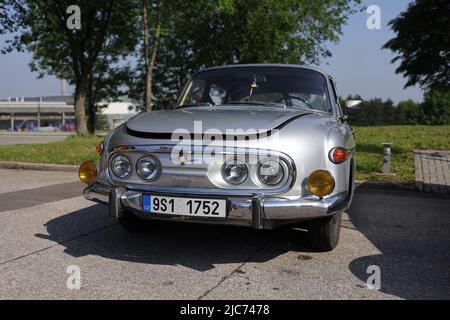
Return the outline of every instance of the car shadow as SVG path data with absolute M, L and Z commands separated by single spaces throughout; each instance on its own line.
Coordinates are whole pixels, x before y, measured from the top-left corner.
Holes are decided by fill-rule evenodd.
M 361 188 L 356 192 L 353 204 L 348 211 L 351 222 L 381 253 L 377 255 L 370 255 L 354 259 L 349 265 L 350 271 L 361 280 L 366 282 L 373 272 L 368 273 L 368 267 L 374 265 L 380 267 L 381 292 L 406 299 L 450 299 L 450 242 L 449 238 L 450 230 L 449 199 L 440 196 L 408 191 L 380 190 Z
M 305 232 L 301 230 L 284 228 L 271 231 L 263 231 L 237 227 L 193 224 L 185 223 L 159 222 L 148 232 L 141 234 L 130 233 L 120 227 L 114 219 L 108 217 L 107 210 L 104 206 L 96 205 L 69 213 L 51 220 L 46 223 L 48 235 L 40 234 L 34 236 L 53 241 L 65 247 L 65 252 L 75 257 L 94 255 L 109 259 L 139 263 L 161 265 L 179 265 L 200 271 L 206 271 L 212 269 L 218 264 L 240 263 L 247 262 L 264 262 L 290 251 L 295 251 L 303 253 L 314 252 L 309 246 Z

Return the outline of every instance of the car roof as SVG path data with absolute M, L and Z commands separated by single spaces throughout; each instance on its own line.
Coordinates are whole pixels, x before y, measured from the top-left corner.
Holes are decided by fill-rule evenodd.
M 326 77 L 331 77 L 331 76 L 319 68 L 311 66 L 304 65 L 290 64 L 234 64 L 230 65 L 227 65 L 208 68 L 199 71 L 193 74 L 194 75 L 204 72 L 213 70 L 222 69 L 232 68 L 249 67 L 273 67 L 292 68 L 296 68 L 312 70 L 318 72 L 322 74 Z

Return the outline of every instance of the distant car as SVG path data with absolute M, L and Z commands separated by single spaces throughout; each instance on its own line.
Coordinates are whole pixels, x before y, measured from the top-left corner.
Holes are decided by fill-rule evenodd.
M 339 240 L 342 211 L 349 207 L 353 194 L 355 171 L 355 147 L 354 132 L 347 123 L 346 107 L 340 105 L 334 79 L 317 69 L 294 65 L 236 65 L 203 70 L 193 75 L 181 93 L 175 110 L 139 114 L 112 131 L 98 147 L 101 158 L 98 164 L 89 161 L 80 165 L 80 179 L 89 185 L 83 192 L 87 199 L 109 205 L 110 215 L 116 218 L 128 230 L 141 230 L 156 220 L 169 220 L 253 227 L 257 229 L 270 229 L 283 226 L 300 227 L 307 230 L 312 244 L 318 250 L 326 251 L 334 249 Z M 347 101 L 348 105 L 355 106 L 358 101 Z

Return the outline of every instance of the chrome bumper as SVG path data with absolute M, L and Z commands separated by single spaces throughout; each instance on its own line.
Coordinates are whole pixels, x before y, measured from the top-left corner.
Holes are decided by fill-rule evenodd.
M 330 216 L 343 211 L 349 203 L 349 198 L 347 192 L 340 193 L 326 198 L 320 199 L 316 197 L 304 198 L 288 198 L 258 195 L 251 197 L 227 197 L 228 203 L 228 216 L 224 219 L 211 219 L 193 218 L 185 216 L 175 216 L 159 215 L 150 217 L 142 212 L 142 193 L 148 193 L 175 196 L 181 196 L 180 194 L 171 194 L 154 191 L 132 191 L 121 187 L 117 188 L 110 188 L 96 183 L 87 187 L 83 192 L 85 198 L 89 200 L 104 204 L 109 206 L 109 213 L 111 217 L 120 218 L 124 210 L 131 210 L 137 215 L 144 219 L 176 220 L 190 222 L 238 225 L 252 227 L 258 229 L 270 229 L 282 225 Z M 196 197 L 205 197 L 192 194 L 186 195 L 182 196 Z

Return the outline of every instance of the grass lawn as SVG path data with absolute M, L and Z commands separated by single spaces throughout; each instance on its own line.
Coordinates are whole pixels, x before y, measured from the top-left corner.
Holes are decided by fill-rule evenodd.
M 371 127 L 354 127 L 356 130 L 357 152 L 357 179 L 362 180 L 388 180 L 375 174 L 381 171 L 383 155 L 383 142 L 393 142 L 391 161 L 392 163 L 391 169 L 397 176 L 388 179 L 396 182 L 405 183 L 413 183 L 415 179 L 414 170 L 414 158 L 413 149 L 432 149 L 441 150 L 450 149 L 450 125 L 445 126 L 393 126 Z
M 69 164 L 79 164 L 86 160 L 97 160 L 98 156 L 95 150 L 96 144 L 101 141 L 101 138 L 95 136 L 83 138 L 78 138 L 74 136 L 70 136 L 64 140 L 43 144 L 34 144 L 10 145 L 0 146 L 0 161 L 16 161 L 21 162 L 44 163 Z
M 386 126 L 384 127 L 356 127 L 358 180 L 387 180 L 375 174 L 381 171 L 383 155 L 383 149 L 382 142 L 393 142 L 392 157 L 392 171 L 396 173 L 395 177 L 388 179 L 397 182 L 404 183 L 414 183 L 414 160 L 413 149 L 450 149 L 450 126 Z M 46 144 L 20 145 L 14 145 L 0 146 L 0 160 L 42 163 L 78 164 L 86 160 L 94 160 L 99 159 L 95 151 L 95 145 L 102 139 L 97 137 L 80 138 L 70 137 L 65 140 Z

